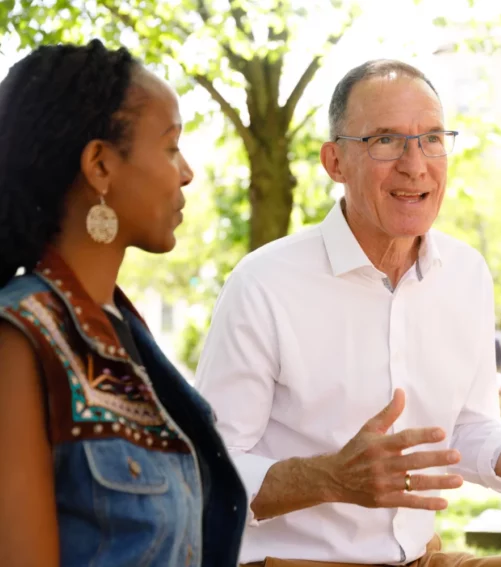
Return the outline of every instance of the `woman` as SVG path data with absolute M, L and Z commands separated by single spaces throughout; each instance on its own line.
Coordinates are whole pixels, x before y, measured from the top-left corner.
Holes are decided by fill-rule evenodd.
M 100 566 L 126 567 L 236 566 L 246 510 L 244 490 L 215 431 L 212 412 L 163 355 L 138 314 L 115 283 L 127 246 L 134 246 L 153 253 L 169 252 L 175 245 L 174 231 L 182 221 L 183 189 L 193 176 L 179 149 L 181 121 L 175 92 L 122 49 L 110 52 L 97 40 L 86 46 L 42 46 L 14 66 L 0 86 L 0 386 L 0 564 L 11 567 Z M 13 277 L 21 266 L 26 274 Z

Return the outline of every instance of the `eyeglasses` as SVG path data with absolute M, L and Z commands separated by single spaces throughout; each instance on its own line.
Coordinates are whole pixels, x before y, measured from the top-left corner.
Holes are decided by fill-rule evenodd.
M 449 154 L 453 151 L 456 137 L 459 133 L 458 131 L 434 131 L 417 135 L 389 134 L 384 134 L 361 137 L 344 136 L 340 135 L 335 137 L 334 142 L 343 139 L 362 142 L 366 143 L 369 155 L 373 160 L 388 161 L 397 160 L 402 157 L 408 146 L 408 141 L 414 139 L 418 139 L 418 145 L 425 156 L 431 158 L 442 157 Z

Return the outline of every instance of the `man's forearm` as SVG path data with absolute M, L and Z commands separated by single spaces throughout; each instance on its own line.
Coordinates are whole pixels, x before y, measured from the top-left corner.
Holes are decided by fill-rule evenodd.
M 403 507 L 430 510 L 442 510 L 448 505 L 444 498 L 418 495 L 420 491 L 451 489 L 458 488 L 463 482 L 462 476 L 447 474 L 428 474 L 417 473 L 412 475 L 412 493 L 406 491 L 408 472 L 457 464 L 461 457 L 457 450 L 418 451 L 402 454 L 405 450 L 428 443 L 441 443 L 445 437 L 445 431 L 435 427 L 404 430 L 393 434 L 387 434 L 388 429 L 403 411 L 403 392 L 394 397 L 388 406 L 367 422 L 357 434 L 337 453 L 318 455 L 307 458 L 293 458 L 276 463 L 270 467 L 259 492 L 250 505 L 257 520 L 263 520 L 326 503 L 348 503 L 371 508 L 394 508 Z M 501 475 L 501 456 L 496 465 L 496 474 Z
M 255 516 L 259 520 L 267 519 L 320 504 L 325 501 L 322 496 L 321 483 L 315 483 L 317 472 L 313 459 L 301 458 L 291 458 L 274 464 L 270 467 L 259 492 L 251 503 L 251 508 Z

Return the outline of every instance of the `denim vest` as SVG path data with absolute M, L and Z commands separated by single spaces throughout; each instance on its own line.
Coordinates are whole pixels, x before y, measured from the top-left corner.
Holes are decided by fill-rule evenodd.
M 32 343 L 41 365 L 47 404 L 47 427 L 53 450 L 61 561 L 62 567 L 236 567 L 247 508 L 245 490 L 215 429 L 213 413 L 208 405 L 180 375 L 158 347 L 141 318 L 121 291 L 116 289 L 115 301 L 131 332 L 144 366 L 136 364 L 121 345 L 112 325 L 100 307 L 93 302 L 64 261 L 51 248 L 32 274 L 16 277 L 0 291 L 0 316 L 20 329 Z

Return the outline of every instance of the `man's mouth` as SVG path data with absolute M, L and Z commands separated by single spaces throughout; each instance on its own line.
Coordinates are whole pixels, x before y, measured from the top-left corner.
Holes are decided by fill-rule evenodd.
M 402 202 L 409 203 L 409 204 L 418 203 L 426 199 L 430 192 L 423 192 L 421 193 L 405 191 L 391 191 L 391 196 L 398 200 Z

